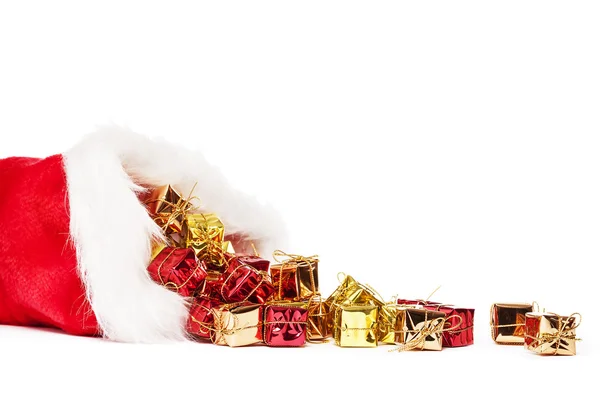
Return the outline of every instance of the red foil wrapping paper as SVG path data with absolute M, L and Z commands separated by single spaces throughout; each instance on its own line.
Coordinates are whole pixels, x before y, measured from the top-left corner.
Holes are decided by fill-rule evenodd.
M 264 329 L 263 338 L 266 345 L 274 347 L 298 347 L 303 346 L 306 342 L 306 333 L 308 314 L 305 304 L 293 303 L 288 304 L 274 305 L 269 305 L 265 307 L 264 316 Z
M 178 293 L 183 296 L 188 297 L 193 295 L 197 288 L 201 286 L 207 276 L 207 272 L 197 260 L 192 249 L 166 247 L 154 258 L 148 267 L 148 273 L 153 280 L 169 289 Z
M 270 263 L 269 261 L 258 256 L 248 255 L 237 255 L 234 257 L 230 257 L 228 260 L 228 271 L 232 271 L 236 268 L 242 265 L 248 265 L 254 268 L 259 271 L 268 272 L 269 270 Z
M 242 264 L 226 274 L 220 292 L 223 299 L 229 303 L 233 303 L 247 301 L 254 303 L 263 304 L 272 296 L 275 291 L 268 274 L 263 271 L 259 271 L 250 265 Z
M 214 326 L 214 315 L 211 310 L 220 306 L 222 302 L 205 296 L 195 298 L 190 310 L 186 327 L 187 332 L 200 338 L 209 339 Z
M 474 344 L 473 326 L 475 309 L 471 308 L 465 308 L 433 302 L 421 300 L 412 300 L 398 299 L 397 304 L 419 305 L 428 310 L 443 312 L 446 316 L 446 321 L 442 338 L 443 347 L 460 347 Z

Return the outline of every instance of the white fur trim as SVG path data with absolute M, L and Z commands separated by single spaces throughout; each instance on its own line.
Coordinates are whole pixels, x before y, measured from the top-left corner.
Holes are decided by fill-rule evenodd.
M 194 194 L 201 199 L 202 208 L 221 216 L 228 233 L 243 232 L 256 241 L 262 254 L 267 255 L 284 240 L 283 223 L 273 209 L 259 203 L 252 197 L 239 192 L 229 186 L 220 171 L 206 161 L 202 154 L 164 142 L 152 140 L 121 127 L 110 126 L 91 134 L 64 155 L 70 205 L 70 232 L 77 251 L 79 271 L 85 286 L 87 295 L 105 337 L 116 341 L 153 343 L 168 340 L 181 340 L 186 337 L 184 327 L 187 316 L 187 303 L 186 299 L 152 282 L 146 271 L 150 253 L 150 240 L 152 236 L 161 236 L 160 231 L 137 198 L 136 192 L 143 190 L 139 185 L 159 186 L 170 183 L 186 196 L 197 181 L 198 185 Z

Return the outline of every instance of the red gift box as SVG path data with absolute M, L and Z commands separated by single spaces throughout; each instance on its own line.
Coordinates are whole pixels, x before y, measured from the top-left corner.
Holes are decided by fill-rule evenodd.
M 267 272 L 269 271 L 270 263 L 269 261 L 258 256 L 250 255 L 235 255 L 237 256 L 232 256 L 227 259 L 228 263 L 228 271 L 232 271 L 238 267 L 242 265 L 249 265 L 259 271 Z
M 219 300 L 205 296 L 202 296 L 195 299 L 190 309 L 186 328 L 187 332 L 201 338 L 209 339 L 211 336 L 211 331 L 213 330 L 214 320 L 214 314 L 212 309 L 218 307 L 222 304 Z
M 289 303 L 287 304 L 281 304 L 269 305 L 265 307 L 263 324 L 264 328 L 263 339 L 266 345 L 276 347 L 298 347 L 303 346 L 306 342 L 306 332 L 308 316 L 308 311 L 305 304 L 299 303 Z
M 187 249 L 170 247 L 166 247 L 154 258 L 148 267 L 148 273 L 153 280 L 169 289 L 178 293 L 183 296 L 188 297 L 194 294 L 197 288 L 201 286 L 207 275 L 206 270 L 198 262 L 192 249 Z
M 446 313 L 446 321 L 443 333 L 443 347 L 460 347 L 474 344 L 473 330 L 474 314 L 475 310 L 471 308 L 456 307 L 452 305 L 446 305 L 441 303 L 422 300 L 410 300 L 398 299 L 397 304 L 419 305 L 426 309 L 436 311 L 440 311 Z
M 258 257 L 252 256 L 242 256 L 231 259 L 226 273 L 221 286 L 220 293 L 225 302 L 232 303 L 247 301 L 254 303 L 263 304 L 271 297 L 275 290 L 267 273 L 269 262 Z

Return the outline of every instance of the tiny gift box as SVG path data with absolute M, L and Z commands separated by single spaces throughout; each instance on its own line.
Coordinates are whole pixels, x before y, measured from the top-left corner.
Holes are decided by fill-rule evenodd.
M 231 347 L 245 346 L 262 342 L 262 325 L 263 317 L 261 305 L 253 304 L 246 304 L 242 305 L 224 305 L 213 310 L 214 316 L 214 330 L 211 336 L 213 343 L 220 345 L 227 345 Z
M 190 308 L 188 319 L 186 326 L 187 332 L 195 336 L 206 339 L 209 339 L 214 328 L 214 316 L 212 309 L 219 307 L 222 304 L 217 300 L 203 295 L 199 297 L 195 298 Z
M 534 304 L 520 303 L 494 303 L 491 308 L 490 315 L 490 322 L 492 339 L 498 344 L 515 345 L 521 345 L 524 343 L 525 331 L 525 316 L 528 312 L 532 312 L 534 308 Z
M 207 262 L 208 269 L 218 272 L 224 272 L 227 265 L 227 260 L 225 256 L 230 245 L 228 242 L 223 242 L 224 236 L 224 226 L 220 219 L 214 214 L 187 214 L 184 219 L 182 234 L 184 239 L 185 247 L 192 249 L 198 258 Z
M 168 235 L 174 233 L 181 233 L 183 221 L 185 214 L 192 205 L 187 201 L 183 200 L 179 193 L 170 185 L 165 185 L 156 188 L 150 192 L 149 198 L 145 202 L 149 213 L 153 219 L 163 230 Z
M 309 299 L 319 293 L 318 266 L 318 258 L 315 256 L 306 257 L 288 254 L 284 253 L 280 251 L 276 251 L 272 257 L 279 263 L 271 266 L 270 271 L 273 284 L 276 290 L 274 296 L 275 300 L 291 300 L 296 301 Z
M 397 332 L 397 343 L 401 344 L 401 350 L 442 350 L 442 334 L 444 331 L 444 327 L 446 320 L 446 316 L 443 312 L 433 311 L 423 308 L 401 308 L 398 313 Z
M 444 304 L 422 300 L 408 300 L 400 299 L 396 302 L 401 305 L 419 305 L 426 309 L 434 311 L 442 311 L 446 316 L 447 321 L 445 327 L 442 338 L 443 347 L 460 347 L 474 344 L 474 340 L 473 329 L 475 309 L 471 308 L 457 307 L 453 305 Z
M 272 296 L 275 291 L 268 273 L 264 271 L 260 271 L 251 265 L 237 261 L 236 260 L 234 269 L 231 269 L 231 263 L 222 284 L 220 292 L 223 299 L 229 303 L 249 301 L 253 303 L 263 304 Z
M 355 305 L 343 305 L 335 309 L 334 322 L 334 339 L 336 344 L 341 347 L 377 347 L 377 330 L 378 306 L 370 304 Z
M 263 338 L 265 344 L 274 347 L 298 347 L 303 346 L 306 342 L 306 330 L 307 326 L 308 312 L 306 303 L 295 302 L 283 303 L 277 303 L 269 304 L 264 307 Z
M 525 347 L 533 352 L 544 355 L 576 355 L 576 329 L 579 325 L 580 321 L 580 315 L 576 313 L 569 316 L 562 316 L 552 313 L 530 312 L 525 315 Z
M 332 335 L 331 331 L 332 323 L 331 324 L 332 315 L 328 312 L 328 308 L 326 304 L 320 296 L 316 296 L 307 301 L 308 315 L 307 338 L 310 341 L 322 341 L 331 336 Z
M 188 297 L 194 294 L 195 290 L 202 285 L 207 275 L 207 273 L 202 264 L 198 262 L 192 250 L 172 247 L 165 247 L 160 252 L 151 262 L 148 268 L 148 273 L 153 280 L 169 289 L 178 293 L 183 296 Z

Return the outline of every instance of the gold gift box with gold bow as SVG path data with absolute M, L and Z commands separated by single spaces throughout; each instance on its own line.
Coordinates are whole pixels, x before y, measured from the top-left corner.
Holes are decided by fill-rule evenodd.
M 573 314 L 567 317 L 551 313 L 534 312 L 530 312 L 525 315 L 525 347 L 529 350 L 542 355 L 576 355 L 576 342 L 577 340 L 575 331 L 579 324 L 578 319 L 579 314 Z
M 274 296 L 274 300 L 285 300 L 298 301 L 310 299 L 314 296 L 319 294 L 318 265 L 318 258 L 314 256 L 307 257 L 287 254 L 277 250 L 272 256 L 278 263 L 270 267 L 270 272 L 273 284 L 276 289 Z
M 337 308 L 334 315 L 334 339 L 336 344 L 341 347 L 377 347 L 377 328 L 378 308 L 376 305 L 368 304 L 357 305 L 343 305 Z
M 180 233 L 182 230 L 183 220 L 186 212 L 190 206 L 188 202 L 182 199 L 181 195 L 170 185 L 165 185 L 156 188 L 150 192 L 148 199 L 145 202 L 149 213 L 157 224 L 162 228 L 166 235 L 174 233 Z
M 199 260 L 207 261 L 207 269 L 222 273 L 226 268 L 226 261 L 224 257 L 224 253 L 233 251 L 230 242 L 224 241 L 224 225 L 216 215 L 211 213 L 205 214 L 189 214 L 185 216 L 182 233 L 184 239 L 185 247 L 192 248 Z
M 490 322 L 492 339 L 498 344 L 515 345 L 521 345 L 524 343 L 525 329 L 525 314 L 533 310 L 534 305 L 525 303 L 493 303 L 490 313 Z
M 226 345 L 233 347 L 246 346 L 262 342 L 262 326 L 263 318 L 261 305 L 253 304 L 251 305 L 226 305 L 213 309 L 214 317 L 214 331 L 211 336 L 213 343 L 220 345 Z
M 445 313 L 421 308 L 399 308 L 397 316 L 397 329 L 396 342 L 402 345 L 401 350 L 442 350 L 442 336 L 446 319 Z

